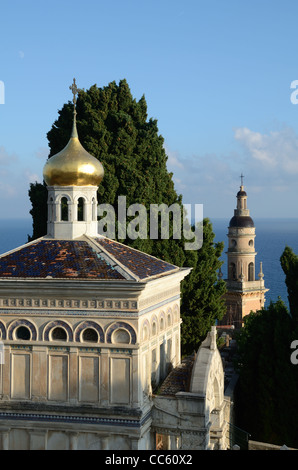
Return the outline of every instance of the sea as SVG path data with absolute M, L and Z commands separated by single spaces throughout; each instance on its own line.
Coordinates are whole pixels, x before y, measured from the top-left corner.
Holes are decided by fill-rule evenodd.
M 263 264 L 263 270 L 265 283 L 265 287 L 269 290 L 266 295 L 266 302 L 265 307 L 269 305 L 270 301 L 275 301 L 280 297 L 288 306 L 288 296 L 285 281 L 285 276 L 280 264 L 280 258 L 285 247 L 289 245 L 298 256 L 298 218 L 288 219 L 254 219 L 256 234 L 255 243 L 257 255 L 256 258 L 256 279 L 259 272 L 260 264 L 261 260 Z M 32 219 L 27 218 L 25 219 L 4 219 L 0 220 L 0 254 L 4 253 L 27 243 L 28 237 L 32 235 Z M 221 258 L 224 263 L 222 267 L 223 278 L 226 278 L 227 272 L 227 238 L 229 219 L 214 219 L 210 218 L 215 236 L 214 242 L 224 241 L 224 249 Z

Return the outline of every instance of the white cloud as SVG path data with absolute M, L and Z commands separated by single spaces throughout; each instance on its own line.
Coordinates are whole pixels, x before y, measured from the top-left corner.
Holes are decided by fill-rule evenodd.
M 36 150 L 35 154 L 36 158 L 43 160 L 45 163 L 46 161 L 48 156 L 50 152 L 50 151 L 49 147 L 40 147 Z
M 5 166 L 9 165 L 13 162 L 15 162 L 19 159 L 18 158 L 16 154 L 9 154 L 5 148 L 4 146 L 0 146 L 0 165 L 5 165 Z
M 247 128 L 237 128 L 234 135 L 237 142 L 239 142 L 246 152 L 248 157 L 251 157 L 262 165 L 258 169 L 263 169 L 290 174 L 298 174 L 298 137 L 292 128 L 284 127 L 280 130 L 276 131 L 272 131 L 266 134 L 262 134 L 259 132 L 255 132 Z
M 287 217 L 291 217 L 297 212 L 296 207 L 298 199 L 298 136 L 292 128 L 284 126 L 265 133 L 254 131 L 246 127 L 236 128 L 234 132 L 234 138 L 237 145 L 236 150 L 221 155 L 213 153 L 198 154 L 190 157 L 183 157 L 176 152 L 167 150 L 169 171 L 173 172 L 173 176 L 176 192 L 183 195 L 183 203 L 203 203 L 205 214 L 213 214 L 217 217 L 225 217 L 231 215 L 234 208 L 236 193 L 240 185 L 240 174 L 244 172 L 244 184 L 249 195 L 249 204 L 254 208 L 253 214 L 262 217 Z
M 26 182 L 33 183 L 37 182 L 41 183 L 41 179 L 39 175 L 36 173 L 32 172 L 29 170 L 25 170 L 24 174 L 25 176 Z

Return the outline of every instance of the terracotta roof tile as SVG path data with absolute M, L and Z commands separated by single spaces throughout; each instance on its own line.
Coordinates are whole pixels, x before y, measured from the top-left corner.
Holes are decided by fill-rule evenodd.
M 176 266 L 142 252 L 110 239 L 106 238 L 97 238 L 96 241 L 100 246 L 127 268 L 140 279 L 145 279 L 149 277 L 166 274 L 174 270 L 178 269 Z
M 32 244 L 25 245 L 19 249 L 0 257 L 0 277 L 27 278 L 46 278 L 48 277 L 57 278 L 120 279 L 125 279 L 122 275 L 96 252 L 91 247 L 86 241 L 78 241 L 50 240 L 42 239 Z
M 185 392 L 189 391 L 189 387 L 193 365 L 195 358 L 194 354 L 183 359 L 180 365 L 179 365 L 170 372 L 161 386 L 159 394 L 165 396 L 173 396 L 179 392 Z

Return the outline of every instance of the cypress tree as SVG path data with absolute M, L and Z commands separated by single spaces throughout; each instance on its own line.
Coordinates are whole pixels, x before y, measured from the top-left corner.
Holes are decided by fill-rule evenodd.
M 286 246 L 286 247 L 280 259 L 281 265 L 286 277 L 285 282 L 287 287 L 290 312 L 293 319 L 298 326 L 298 257 L 293 251 L 290 247 Z
M 245 317 L 245 323 L 237 338 L 237 368 L 239 372 L 239 377 L 235 396 L 236 424 L 251 434 L 251 439 L 278 445 L 286 444 L 287 446 L 297 448 L 298 442 L 297 438 L 298 426 L 298 410 L 295 403 L 298 383 L 298 366 L 291 362 L 291 342 L 297 338 L 298 328 L 294 329 L 291 317 L 284 303 L 279 299 L 276 303 L 271 302 L 267 308 L 249 315 Z

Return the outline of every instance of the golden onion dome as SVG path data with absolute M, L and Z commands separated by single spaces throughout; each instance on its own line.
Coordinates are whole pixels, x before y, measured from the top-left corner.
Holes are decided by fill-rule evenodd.
M 84 149 L 79 140 L 76 127 L 76 120 L 74 114 L 74 119 L 73 128 L 70 140 L 64 149 L 47 160 L 43 170 L 43 176 L 45 183 L 49 186 L 98 186 L 102 180 L 104 175 L 104 170 L 102 164 L 93 156 Z

